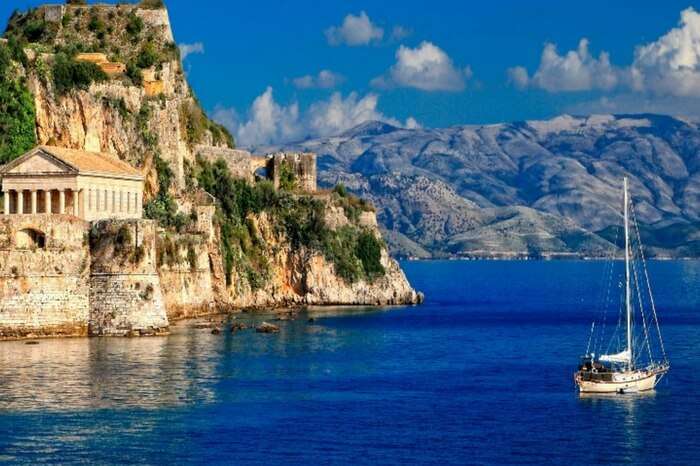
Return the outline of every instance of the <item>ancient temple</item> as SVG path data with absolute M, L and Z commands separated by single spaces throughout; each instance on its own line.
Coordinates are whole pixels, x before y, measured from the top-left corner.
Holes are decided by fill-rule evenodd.
M 72 215 L 88 221 L 113 218 L 120 219 L 133 219 L 142 217 L 142 209 L 144 177 L 140 172 L 128 164 L 109 154 L 91 152 L 48 146 L 38 146 L 0 169 L 5 215 L 52 214 L 63 214 Z

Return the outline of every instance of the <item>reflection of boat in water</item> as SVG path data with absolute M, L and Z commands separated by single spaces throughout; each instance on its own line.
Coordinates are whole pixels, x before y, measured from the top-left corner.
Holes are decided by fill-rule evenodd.
M 618 334 L 617 330 L 621 327 L 622 320 L 621 315 L 616 330 L 611 337 L 605 354 L 596 356 L 596 343 L 602 343 L 605 332 L 605 316 L 596 335 L 596 321 L 592 324 L 588 347 L 574 378 L 581 393 L 612 394 L 649 391 L 653 389 L 670 367 L 664 349 L 639 233 L 636 216 L 633 220 L 636 235 L 633 239 L 630 234 L 630 209 L 634 218 L 634 208 L 628 197 L 628 180 L 624 178 L 624 219 L 625 253 L 624 298 L 620 301 L 625 304 L 620 310 L 625 316 L 625 341 L 617 340 L 617 351 L 613 353 L 608 352 Z M 637 243 L 639 260 L 635 261 L 633 257 L 634 249 L 631 244 L 634 239 Z M 658 339 L 658 349 L 653 349 L 651 340 Z M 650 328 L 653 322 L 657 334 Z M 591 352 L 591 342 L 595 343 Z

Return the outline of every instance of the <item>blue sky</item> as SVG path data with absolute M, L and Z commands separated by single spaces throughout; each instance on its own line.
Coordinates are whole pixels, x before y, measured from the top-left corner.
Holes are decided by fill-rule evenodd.
M 177 43 L 192 46 L 184 62 L 191 85 L 209 113 L 228 125 L 245 143 L 252 145 L 337 132 L 366 119 L 380 118 L 396 124 L 435 127 L 553 117 L 559 113 L 620 112 L 650 111 L 696 116 L 700 114 L 700 28 L 700 6 L 687 1 L 502 1 L 475 2 L 436 0 L 368 1 L 264 0 L 240 2 L 169 0 L 168 5 Z M 5 0 L 0 7 L 0 15 L 8 18 L 13 8 L 24 9 L 42 2 Z

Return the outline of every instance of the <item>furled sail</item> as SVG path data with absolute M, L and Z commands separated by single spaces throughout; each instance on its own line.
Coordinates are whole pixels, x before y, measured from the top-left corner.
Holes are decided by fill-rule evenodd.
M 628 363 L 631 359 L 631 353 L 629 349 L 623 351 L 616 354 L 604 355 L 600 356 L 599 360 L 603 362 L 624 363 Z

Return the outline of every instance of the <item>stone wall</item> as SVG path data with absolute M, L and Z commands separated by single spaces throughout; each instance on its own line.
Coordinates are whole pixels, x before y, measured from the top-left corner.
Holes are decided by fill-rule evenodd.
M 156 265 L 156 231 L 154 222 L 149 220 L 106 220 L 92 223 L 90 235 L 91 268 L 89 285 L 90 293 L 90 306 L 89 329 L 90 335 L 103 335 L 116 336 L 157 334 L 167 332 L 169 324 L 166 314 L 165 305 Z
M 267 177 L 272 180 L 276 189 L 279 188 L 281 171 L 285 165 L 292 171 L 298 181 L 300 190 L 310 193 L 317 191 L 317 179 L 316 154 L 312 153 L 277 153 L 270 156 L 267 167 Z
M 89 251 L 84 240 L 87 229 L 86 223 L 74 217 L 66 216 L 25 215 L 23 216 L 0 216 L 0 338 L 33 337 L 51 335 L 76 336 L 86 335 L 89 310 L 89 299 L 88 286 L 90 267 Z M 18 241 L 28 230 L 43 235 L 43 247 Z
M 251 153 L 247 151 L 220 147 L 201 145 L 197 145 L 194 150 L 195 155 L 214 164 L 219 158 L 225 161 L 232 176 L 236 178 L 242 179 L 253 182 L 253 170 L 251 164 Z
M 217 308 L 217 303 L 213 271 L 214 258 L 210 257 L 210 244 L 206 235 L 202 234 L 167 234 L 162 232 L 157 244 L 158 264 L 158 270 L 167 311 L 168 318 L 174 320 L 214 312 Z

